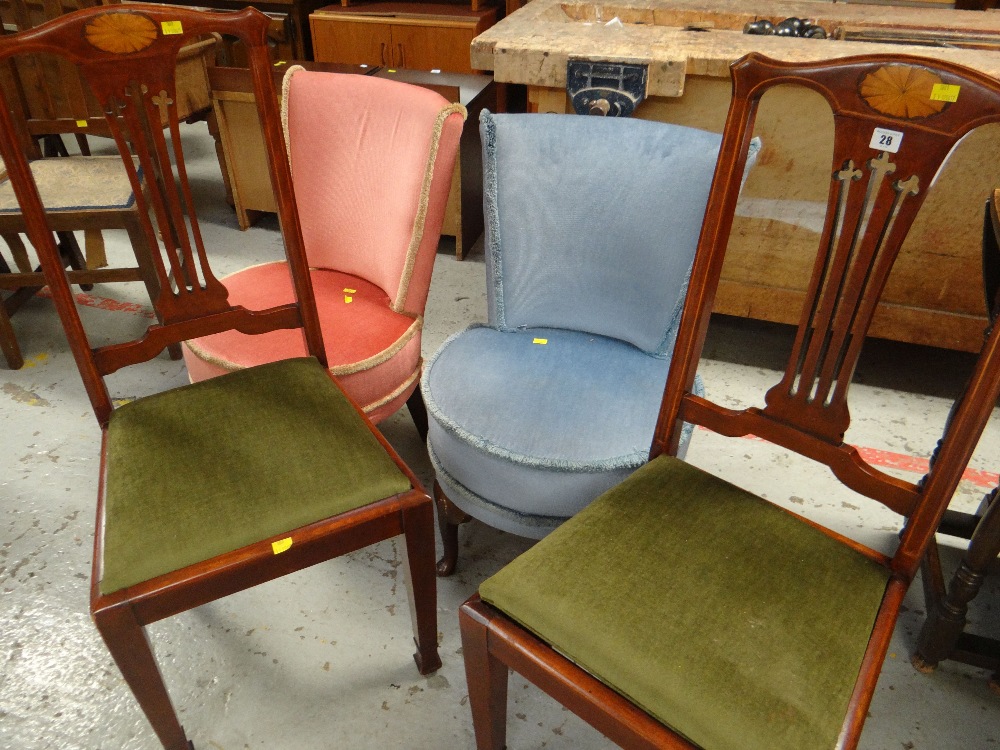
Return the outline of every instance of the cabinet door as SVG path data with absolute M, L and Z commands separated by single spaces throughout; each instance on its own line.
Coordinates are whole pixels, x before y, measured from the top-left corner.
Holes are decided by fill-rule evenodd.
M 393 52 L 390 24 L 367 21 L 353 21 L 315 17 L 311 19 L 314 55 L 316 61 L 377 66 L 394 64 L 392 56 Z
M 391 28 L 394 65 L 401 68 L 420 70 L 439 69 L 446 72 L 471 73 L 470 54 L 471 41 L 475 35 L 472 25 L 463 26 L 401 25 L 395 24 Z

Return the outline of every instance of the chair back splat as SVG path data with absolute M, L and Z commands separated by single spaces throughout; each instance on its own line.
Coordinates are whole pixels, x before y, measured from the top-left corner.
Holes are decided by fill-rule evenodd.
M 3 155 L 29 229 L 28 234 L 49 273 L 45 278 L 57 300 L 62 299 L 59 309 L 99 421 L 106 425 L 112 405 L 102 378 L 122 367 L 152 358 L 170 344 L 195 336 L 235 328 L 250 333 L 303 326 L 310 352 L 322 361 L 324 353 L 307 276 L 296 273 L 296 293 L 300 303 L 258 312 L 228 305 L 225 287 L 214 277 L 207 258 L 185 170 L 176 107 L 175 63 L 178 51 L 193 38 L 203 37 L 222 25 L 246 42 L 256 91 L 260 91 L 260 120 L 268 143 L 281 144 L 280 115 L 267 61 L 266 19 L 242 12 L 236 24 L 228 13 L 179 14 L 175 9 L 132 5 L 90 8 L 0 41 L 0 59 L 32 54 L 53 54 L 75 65 L 104 111 L 107 124 L 121 153 L 133 155 L 123 160 L 140 207 L 140 217 L 150 248 L 163 247 L 151 257 L 160 289 L 154 305 L 162 323 L 151 327 L 140 340 L 90 350 L 72 305 L 69 285 L 52 261 L 57 251 L 51 237 L 45 238 L 45 213 L 18 141 L 6 98 L 3 103 Z M 279 151 L 269 161 L 290 263 L 298 269 L 306 268 L 286 157 Z M 181 33 L 163 33 L 162 28 L 172 29 L 180 22 Z M 166 133 L 160 123 L 169 122 Z
M 732 64 L 733 96 L 648 462 L 487 581 L 462 608 L 460 618 L 478 748 L 503 747 L 507 669 L 516 669 L 625 748 L 701 748 L 705 750 L 822 750 L 856 748 L 903 599 L 1000 395 L 1000 328 L 990 330 L 966 387 L 954 404 L 927 473 L 917 483 L 897 478 L 871 464 L 845 438 L 850 424 L 849 385 L 887 280 L 909 229 L 945 160 L 963 137 L 980 126 L 1000 121 L 1000 82 L 951 63 L 902 55 L 870 55 L 810 63 L 779 62 L 753 53 Z M 825 218 L 808 274 L 799 324 L 784 370 L 751 408 L 731 408 L 697 393 L 696 375 L 723 266 L 758 107 L 764 94 L 778 86 L 802 86 L 824 97 L 832 110 L 835 130 Z M 827 467 L 846 489 L 879 503 L 900 517 L 901 533 L 886 535 L 884 552 L 815 521 L 804 519 L 718 475 L 677 458 L 685 426 L 693 423 L 728 438 L 752 435 Z

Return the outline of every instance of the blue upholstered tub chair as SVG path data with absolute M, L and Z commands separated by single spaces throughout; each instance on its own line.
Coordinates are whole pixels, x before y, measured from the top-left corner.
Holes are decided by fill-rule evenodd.
M 445 553 L 437 568 L 443 576 L 453 571 L 457 556 L 457 526 L 471 516 L 494 527 L 526 537 L 540 538 L 646 462 L 718 151 L 720 135 L 690 128 L 638 120 L 558 115 L 494 115 L 484 111 L 480 123 L 484 156 L 485 243 L 489 325 L 473 326 L 449 338 L 426 366 L 421 386 L 429 415 L 428 449 L 436 475 L 435 492 Z

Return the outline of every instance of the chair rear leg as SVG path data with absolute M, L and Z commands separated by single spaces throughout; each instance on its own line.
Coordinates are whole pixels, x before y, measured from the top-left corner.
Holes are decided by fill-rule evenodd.
M 458 526 L 470 520 L 470 516 L 453 504 L 447 497 L 435 479 L 433 491 L 437 512 L 438 524 L 443 546 L 443 553 L 436 566 L 437 575 L 444 577 L 451 575 L 457 565 L 458 549 Z
M 419 383 L 407 400 L 406 404 L 419 435 L 422 441 L 426 443 L 428 431 L 428 418 L 426 408 Z
M 87 267 L 86 260 L 74 233 L 70 231 L 56 231 L 57 245 L 63 258 L 65 263 L 71 268 L 75 270 L 86 270 Z M 84 291 L 89 291 L 93 290 L 93 284 L 81 284 L 80 289 Z
M 0 300 L 0 347 L 8 366 L 12 370 L 18 370 L 23 366 L 24 362 L 22 354 L 9 316 L 3 300 Z
M 414 658 L 421 674 L 430 674 L 440 668 L 441 662 L 438 652 L 437 611 L 433 510 L 429 500 L 403 509 L 403 523 L 405 542 L 405 556 L 408 575 L 407 585 L 415 643 L 417 648 Z
M 505 664 L 491 654 L 489 648 L 489 621 L 482 611 L 479 603 L 466 602 L 459 610 L 459 620 L 470 707 L 473 719 L 477 750 L 504 750 L 506 739 L 507 698 L 509 670 Z
M 25 364 L 23 358 L 10 317 L 15 309 L 13 295 L 6 300 L 0 299 L 0 348 L 11 371 L 19 369 Z M 31 268 L 28 262 L 25 248 L 18 234 L 3 234 L 2 236 L 10 248 L 15 258 L 15 264 L 19 271 L 30 272 Z M 0 274 L 11 274 L 11 268 L 4 257 L 0 255 Z M 9 310 L 7 304 L 11 302 Z
M 123 676 L 165 750 L 189 750 L 193 748 L 187 739 L 171 702 L 144 629 L 135 618 L 127 603 L 98 610 L 92 612 L 93 619 L 104 641 Z

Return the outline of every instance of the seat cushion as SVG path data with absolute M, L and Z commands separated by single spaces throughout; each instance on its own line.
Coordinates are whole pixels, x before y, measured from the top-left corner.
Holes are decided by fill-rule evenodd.
M 333 270 L 313 269 L 311 274 L 329 366 L 347 392 L 375 422 L 394 412 L 414 389 L 421 369 L 420 344 L 422 319 L 390 310 L 388 296 L 376 286 L 360 278 Z M 194 382 L 235 370 L 285 358 L 303 356 L 306 352 L 300 330 L 287 329 L 254 336 L 231 330 L 186 342 L 184 352 L 190 378 Z M 293 301 L 291 279 L 284 261 L 250 267 L 225 277 L 223 281 L 229 291 L 231 303 L 253 309 L 261 309 Z
M 646 462 L 670 360 L 653 357 L 626 343 L 595 335 L 555 329 L 504 331 L 476 325 L 450 338 L 428 364 L 421 384 L 429 416 L 429 444 L 438 479 L 451 500 L 473 516 L 507 531 L 539 537 Z M 527 517 L 549 517 L 536 531 L 524 527 Z M 506 518 L 495 518 L 497 507 L 513 513 Z
M 358 413 L 315 359 L 303 357 L 243 370 L 125 404 L 114 411 L 107 430 L 103 573 L 99 589 L 105 594 L 411 489 L 410 482 L 381 446 Z
M 31 169 L 43 204 L 48 210 L 65 211 L 123 209 L 133 206 L 134 194 L 127 173 L 119 156 L 72 156 L 35 160 L 31 162 Z M 20 208 L 11 184 L 4 169 L 4 176 L 0 184 L 0 213 L 20 213 Z
M 666 724 L 706 750 L 827 750 L 834 748 L 889 575 L 885 568 L 760 498 L 672 457 L 656 458 L 480 586 L 480 595 L 586 670 Z

